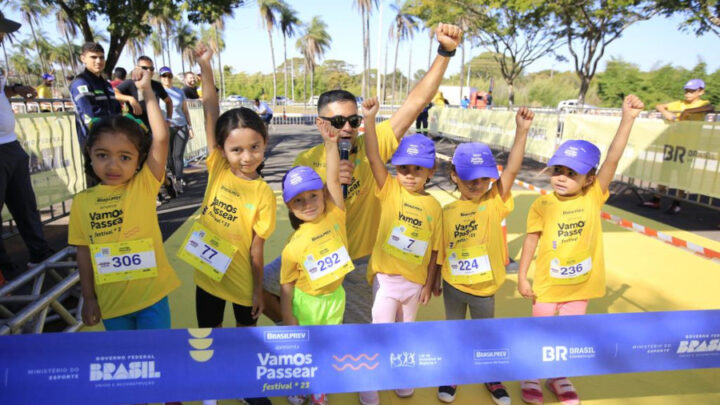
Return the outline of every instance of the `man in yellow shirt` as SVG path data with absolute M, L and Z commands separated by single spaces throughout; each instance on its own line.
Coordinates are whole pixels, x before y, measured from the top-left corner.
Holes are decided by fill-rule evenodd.
M 52 98 L 52 85 L 54 80 L 54 76 L 48 73 L 44 73 L 42 76 L 43 82 L 36 88 L 37 92 L 37 98 L 42 99 L 48 99 Z
M 350 143 L 348 158 L 340 163 L 340 180 L 346 187 L 347 231 L 349 242 L 349 252 L 356 269 L 347 275 L 343 284 L 347 292 L 347 303 L 344 319 L 345 323 L 371 323 L 372 290 L 366 279 L 368 257 L 372 251 L 379 226 L 380 202 L 374 192 L 375 184 L 366 153 L 364 136 L 358 136 L 358 129 L 362 121 L 354 95 L 344 90 L 335 90 L 322 94 L 318 101 L 318 120 L 325 120 L 340 131 L 340 145 L 344 139 Z M 436 93 L 452 56 L 461 40 L 462 32 L 457 26 L 439 23 L 436 33 L 439 44 L 438 55 L 427 73 L 411 92 L 401 107 L 386 121 L 379 124 L 376 129 L 381 158 L 389 160 L 404 134 Z M 265 267 L 266 315 L 275 320 L 280 320 L 279 300 L 279 284 L 275 278 L 279 275 L 280 259 L 276 260 Z M 325 152 L 322 144 L 298 154 L 294 164 L 312 167 L 324 180 L 325 176 Z
M 704 94 L 705 84 L 703 80 L 699 79 L 691 79 L 684 85 L 684 100 L 679 100 L 663 104 L 659 104 L 655 107 L 663 116 L 663 118 L 669 121 L 704 121 L 705 115 L 714 111 L 714 106 L 707 100 L 700 99 Z M 667 187 L 659 185 L 657 189 L 659 193 L 654 195 L 652 200 L 641 204 L 645 207 L 659 209 L 662 193 L 666 193 Z M 665 212 L 668 214 L 676 214 L 681 211 L 680 200 L 674 199 L 670 208 Z M 677 196 L 681 199 L 685 197 L 685 192 L 679 189 Z

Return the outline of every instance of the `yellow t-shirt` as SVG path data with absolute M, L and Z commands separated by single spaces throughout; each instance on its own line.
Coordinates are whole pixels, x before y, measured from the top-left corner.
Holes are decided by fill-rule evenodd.
M 705 106 L 711 103 L 707 100 L 698 99 L 691 103 L 688 103 L 683 100 L 678 100 L 667 104 L 666 108 L 670 112 L 678 114 L 686 110 Z M 706 113 L 692 113 L 688 114 L 684 121 L 697 120 L 701 121 L 705 119 Z
M 488 192 L 477 202 L 462 200 L 455 201 L 443 207 L 443 248 L 439 251 L 437 263 L 442 266 L 443 279 L 459 290 L 477 296 L 492 296 L 503 284 L 506 276 L 505 267 L 505 245 L 502 229 L 502 220 L 507 217 L 514 208 L 514 200 L 511 194 L 505 202 L 503 200 L 496 182 Z M 472 284 L 461 284 L 451 282 L 451 275 L 448 249 L 467 248 L 479 245 L 486 245 L 493 276 L 493 280 Z
M 438 251 L 442 249 L 442 208 L 438 201 L 430 195 L 411 193 L 402 187 L 395 176 L 388 175 L 383 188 L 376 191 L 381 204 L 381 215 L 377 235 L 368 267 L 367 278 L 371 284 L 375 273 L 394 274 L 402 275 L 411 282 L 422 284 L 426 283 L 428 265 L 432 251 Z M 393 249 L 388 242 L 399 243 L 405 242 L 397 233 L 398 228 L 402 228 L 409 232 L 418 232 L 420 235 L 404 245 L 406 247 L 416 247 L 423 243 L 428 243 L 420 264 L 409 260 L 400 258 L 390 253 Z
M 325 213 L 314 221 L 303 223 L 294 233 L 282 251 L 282 263 L 280 277 L 280 284 L 295 282 L 295 287 L 308 294 L 315 296 L 333 293 L 342 283 L 344 277 L 317 289 L 313 288 L 310 283 L 310 277 L 302 265 L 308 252 L 313 246 L 317 246 L 326 242 L 330 239 L 339 239 L 346 248 L 348 244 L 347 232 L 345 223 L 346 219 L 346 213 L 335 205 L 330 199 L 325 199 Z
M 603 193 L 597 181 L 585 188 L 582 193 L 572 197 L 561 197 L 553 193 L 542 196 L 535 200 L 531 206 L 527 221 L 527 233 L 541 232 L 535 266 L 535 277 L 533 288 L 539 302 L 563 302 L 595 298 L 605 296 L 605 278 L 604 257 L 601 218 L 601 208 L 609 196 L 608 190 Z M 550 275 L 550 268 L 552 259 L 565 259 L 576 255 L 580 259 L 590 258 L 592 267 L 587 280 L 577 284 L 562 285 L 554 283 Z
M 200 288 L 221 299 L 245 306 L 251 306 L 253 294 L 253 279 L 250 254 L 250 249 L 254 233 L 267 241 L 275 229 L 276 219 L 276 198 L 271 188 L 263 179 L 247 180 L 242 179 L 233 174 L 227 161 L 219 150 L 214 149 L 207 160 L 208 174 L 208 183 L 204 197 L 200 222 L 212 232 L 233 244 L 238 249 L 221 281 L 216 281 L 199 271 L 195 271 L 195 281 Z
M 52 93 L 51 88 L 43 83 L 39 85 L 38 85 L 36 89 L 37 93 L 37 98 L 42 99 L 48 99 L 52 98 Z
M 367 156 L 364 136 L 360 136 L 355 139 L 357 152 L 350 155 L 350 159 L 355 165 L 352 182 L 348 187 L 348 197 L 344 200 L 347 212 L 347 226 L 350 231 L 349 236 L 349 251 L 351 258 L 356 259 L 369 255 L 372 251 L 376 236 L 377 225 L 380 217 L 380 206 L 379 201 L 374 192 L 375 182 Z M 293 165 L 298 166 L 302 165 L 312 167 L 325 182 L 326 180 L 326 162 L 324 145 L 318 145 L 298 155 Z M 388 161 L 397 148 L 398 142 L 388 119 L 378 125 L 376 129 L 380 155 L 383 161 Z
M 158 273 L 157 277 L 95 285 L 95 290 L 103 319 L 107 319 L 129 314 L 148 307 L 156 303 L 181 284 L 166 257 L 156 211 L 156 197 L 161 184 L 152 173 L 148 166 L 144 165 L 141 170 L 126 184 L 117 186 L 97 185 L 75 195 L 71 209 L 68 234 L 68 244 L 78 246 L 88 246 L 92 244 L 114 243 L 149 238 L 153 240 Z

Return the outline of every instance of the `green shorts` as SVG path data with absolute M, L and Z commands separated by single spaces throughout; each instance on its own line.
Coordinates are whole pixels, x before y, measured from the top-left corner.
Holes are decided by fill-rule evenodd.
M 293 309 L 293 315 L 297 318 L 299 325 L 336 325 L 342 323 L 345 306 L 345 289 L 340 285 L 334 292 L 324 295 L 314 296 L 306 293 L 297 288 L 294 289 L 294 293 L 292 305 Z

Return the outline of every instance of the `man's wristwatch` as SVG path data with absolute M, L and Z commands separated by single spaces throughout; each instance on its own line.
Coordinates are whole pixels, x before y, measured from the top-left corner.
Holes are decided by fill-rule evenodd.
M 442 45 L 439 45 L 437 51 L 439 55 L 446 57 L 452 57 L 455 55 L 456 51 L 456 49 L 450 52 L 445 50 Z

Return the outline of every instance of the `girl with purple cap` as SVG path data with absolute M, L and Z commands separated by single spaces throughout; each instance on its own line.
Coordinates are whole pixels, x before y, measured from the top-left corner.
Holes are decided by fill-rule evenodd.
M 275 230 L 276 199 L 273 191 L 260 175 L 268 136 L 266 126 L 256 113 L 246 108 L 231 109 L 219 116 L 219 104 L 211 65 L 212 51 L 202 43 L 195 50 L 196 60 L 201 69 L 204 87 L 203 102 L 208 153 L 207 163 L 208 179 L 200 216 L 194 224 L 178 252 L 178 257 L 194 267 L 196 314 L 199 328 L 213 328 L 222 326 L 226 303 L 231 302 L 237 327 L 254 327 L 264 307 L 262 288 L 264 243 Z M 254 405 L 271 403 L 268 398 L 245 398 L 246 402 Z M 216 404 L 216 400 L 204 400 L 205 405 Z
M 501 222 L 515 208 L 511 190 L 514 181 L 521 168 L 527 136 L 535 114 L 526 107 L 521 107 L 516 113 L 516 133 L 505 170 L 500 176 L 491 150 L 487 145 L 480 143 L 466 143 L 458 145 L 453 156 L 451 168 L 451 179 L 457 186 L 460 193 L 460 199 L 443 207 L 443 248 L 439 253 L 437 263 L 443 271 L 436 278 L 436 295 L 443 291 L 446 320 L 464 320 L 469 307 L 471 319 L 494 318 L 494 295 L 505 281 L 505 246 Z M 505 387 L 499 382 L 490 382 L 485 384 L 495 404 L 510 404 L 510 398 Z M 437 399 L 448 403 L 455 400 L 456 385 L 438 387 Z
M 339 176 L 340 159 L 338 145 L 339 131 L 330 127 L 327 121 L 317 120 L 325 145 L 327 172 L 327 187 L 312 168 L 305 166 L 293 167 L 283 178 L 283 199 L 288 208 L 290 221 L 295 231 L 282 252 L 282 265 L 280 273 L 282 318 L 285 325 L 334 325 L 342 323 L 345 306 L 345 291 L 342 285 L 345 275 L 354 269 L 347 247 L 346 215 L 343 194 Z M 311 394 L 310 403 L 316 405 L 327 404 L 326 394 Z M 293 404 L 303 404 L 306 398 L 302 395 L 294 395 L 287 398 Z
M 436 267 L 437 252 L 441 248 L 442 230 L 442 210 L 439 202 L 425 191 L 426 182 L 433 175 L 436 166 L 434 142 L 421 134 L 403 137 L 391 161 L 398 174 L 394 177 L 390 176 L 384 162 L 380 156 L 375 126 L 375 117 L 380 105 L 375 97 L 363 102 L 367 155 L 376 184 L 375 192 L 382 204 L 379 227 L 368 268 L 368 281 L 372 284 L 374 296 L 372 311 L 372 323 L 410 322 L 414 321 L 420 303 L 427 304 L 431 297 Z M 379 403 L 377 391 L 360 393 L 360 402 L 366 405 Z M 413 394 L 413 389 L 395 389 L 396 394 L 400 397 L 407 397 Z
M 589 299 L 605 296 L 605 275 L 602 233 L 600 218 L 601 208 L 609 196 L 608 189 L 626 145 L 635 119 L 644 108 L 643 102 L 634 95 L 628 95 L 623 102 L 621 122 L 607 153 L 604 163 L 598 168 L 601 152 L 594 144 L 583 140 L 570 140 L 563 143 L 548 162 L 552 174 L 551 183 L 554 193 L 539 197 L 531 206 L 527 222 L 527 232 L 519 265 L 518 288 L 521 295 L 533 301 L 533 316 L 576 315 L 585 315 Z M 563 405 L 579 404 L 580 400 L 572 384 L 566 377 L 548 379 L 546 385 Z M 533 404 L 543 404 L 543 395 L 539 380 L 525 380 L 521 384 L 523 402 Z M 532 287 L 526 276 L 537 247 L 540 246 L 535 264 L 535 278 Z

